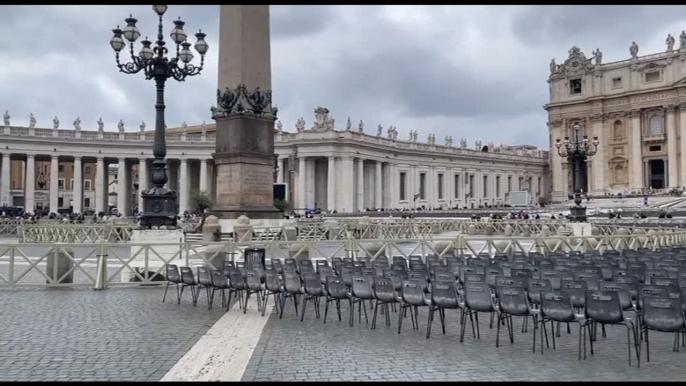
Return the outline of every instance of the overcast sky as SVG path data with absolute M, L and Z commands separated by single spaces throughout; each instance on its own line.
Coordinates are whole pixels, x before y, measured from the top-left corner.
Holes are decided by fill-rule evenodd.
M 589 58 L 596 47 L 602 50 L 604 63 L 629 58 L 629 46 L 634 39 L 640 46 L 639 56 L 664 51 L 667 33 L 678 34 L 686 27 L 686 6 L 271 6 L 272 63 L 274 100 L 285 129 L 293 132 L 296 119 L 303 116 L 310 128 L 317 105 L 329 108 L 340 130 L 349 115 L 355 125 L 363 119 L 367 133 L 375 133 L 377 125 L 397 127 L 400 139 L 406 139 L 410 130 L 417 130 L 423 142 L 433 132 L 440 144 L 446 135 L 453 135 L 455 145 L 465 136 L 471 145 L 476 141 L 547 146 L 546 112 L 541 108 L 547 101 L 550 58 L 563 62 L 571 45 L 578 45 Z M 79 115 L 84 129 L 96 129 L 99 116 L 105 121 L 105 130 L 115 131 L 118 120 L 123 118 L 127 131 L 136 131 L 143 119 L 149 128 L 154 127 L 154 85 L 142 75 L 119 74 L 109 42 L 111 30 L 132 12 L 144 37 L 156 34 L 156 17 L 150 6 L 0 6 L 0 30 L 5 38 L 0 41 L 0 111 L 9 110 L 12 125 L 28 126 L 28 113 L 33 112 L 40 127 L 52 127 L 52 119 L 57 114 L 63 127 L 73 127 L 72 122 Z M 185 121 L 190 125 L 211 122 L 210 109 L 216 98 L 219 6 L 171 6 L 166 14 L 165 37 L 179 15 L 186 21 L 186 31 L 194 33 L 200 28 L 207 33 L 210 47 L 204 73 L 180 83 L 172 80 L 167 85 L 167 126 L 174 127 Z

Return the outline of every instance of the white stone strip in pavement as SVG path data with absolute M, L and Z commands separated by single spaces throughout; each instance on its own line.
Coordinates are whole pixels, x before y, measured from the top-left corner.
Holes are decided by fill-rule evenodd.
M 215 324 L 171 369 L 160 381 L 240 381 L 269 318 L 269 312 L 263 317 L 257 310 L 256 303 L 251 301 L 246 314 L 234 304 L 227 314 L 221 317 Z

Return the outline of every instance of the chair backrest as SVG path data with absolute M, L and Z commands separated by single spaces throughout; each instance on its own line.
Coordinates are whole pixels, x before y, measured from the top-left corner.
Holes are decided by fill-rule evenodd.
M 320 266 L 318 272 L 319 270 L 320 280 L 321 284 L 326 284 L 326 277 L 329 276 L 335 276 L 334 273 L 333 268 L 328 266 Z
M 296 273 L 297 271 L 297 266 L 294 264 L 284 264 L 281 271 L 282 274 L 291 273 Z
M 212 284 L 212 279 L 209 268 L 205 266 L 201 266 L 197 267 L 197 275 L 198 283 L 204 286 L 211 286 Z
M 549 291 L 552 290 L 551 283 L 549 279 L 528 279 L 528 286 L 527 291 L 530 302 L 534 304 L 540 304 L 540 291 L 545 290 Z
M 374 278 L 373 281 L 374 287 L 374 291 L 377 299 L 386 302 L 390 302 L 394 303 L 399 301 L 395 290 L 393 281 L 389 278 Z
M 638 286 L 637 301 L 637 307 L 642 310 L 643 306 L 643 301 L 644 297 L 668 297 L 668 287 L 663 286 L 659 286 L 647 284 L 641 284 Z
M 364 261 L 360 261 L 358 260 L 353 262 L 353 267 L 364 268 L 366 267 L 366 263 Z
M 570 294 L 564 291 L 541 291 L 541 304 L 540 309 L 541 315 L 555 321 L 564 322 L 571 321 L 575 319 L 573 306 Z
M 354 273 L 352 269 L 350 268 L 345 267 L 341 269 L 341 271 L 340 275 L 343 280 L 343 281 L 347 287 L 351 287 L 352 285 L 352 277 Z
M 388 258 L 385 256 L 377 256 L 373 261 L 373 265 L 382 264 L 383 264 L 385 268 L 389 267 L 390 266 Z
M 454 275 L 453 275 L 450 273 L 439 273 L 435 275 L 433 279 L 435 281 L 451 281 L 456 282 Z
M 317 296 L 323 296 L 323 290 L 320 276 L 316 274 L 308 274 L 304 276 L 304 288 L 306 293 L 310 295 Z
M 284 274 L 284 285 L 285 291 L 294 294 L 298 294 L 302 293 L 302 286 L 301 277 L 297 273 L 289 272 Z
M 570 273 L 573 271 L 572 266 L 573 265 L 559 264 L 560 263 L 553 265 L 553 270 L 562 272 L 566 272 Z
M 565 272 L 557 271 L 553 269 L 542 269 L 540 272 L 540 279 L 547 279 L 551 281 L 552 290 L 556 291 L 561 289 L 561 282 L 563 279 L 568 280 L 573 280 L 573 276 L 570 272 Z
M 297 262 L 295 258 L 285 258 L 284 263 L 284 265 L 296 265 L 297 267 Z
M 283 290 L 282 285 L 281 279 L 280 279 L 279 275 L 273 272 L 267 271 L 265 274 L 265 286 L 268 291 L 279 293 Z
M 486 282 L 466 282 L 464 287 L 465 305 L 473 310 L 481 312 L 491 312 L 494 310 L 491 292 L 490 288 Z
M 401 264 L 405 266 L 406 269 L 407 267 L 407 260 L 402 256 L 393 256 L 392 259 L 392 263 L 391 265 Z
M 383 277 L 391 280 L 396 291 L 400 291 L 402 287 L 402 282 L 403 280 L 400 272 L 397 271 L 392 269 L 384 269 L 383 272 Z
M 187 285 L 196 285 L 195 277 L 193 273 L 192 268 L 188 267 L 182 267 L 184 266 L 180 267 L 181 278 L 183 283 Z
M 255 270 L 253 269 L 249 269 L 246 273 L 246 284 L 249 289 L 255 291 L 259 291 L 262 289 L 261 282 L 260 274 Z
M 338 299 L 346 299 L 348 294 L 348 288 L 341 277 L 333 276 L 328 276 L 326 279 L 326 290 L 328 295 L 333 298 Z
M 619 292 L 611 290 L 597 290 L 599 291 L 587 290 L 586 295 L 585 306 L 584 311 L 586 319 L 591 319 L 598 322 L 610 324 L 624 322 L 623 308 L 620 302 Z
M 652 276 L 647 284 L 655 285 L 660 286 L 670 286 L 678 288 L 679 287 L 679 283 L 678 279 L 666 278 L 654 276 Z
M 372 287 L 372 283 L 373 277 L 369 277 L 361 275 L 353 275 L 352 280 L 352 296 L 362 299 L 374 299 L 374 293 Z
M 376 277 L 376 269 L 372 268 L 370 268 L 364 267 L 366 268 L 362 268 L 362 274 L 363 276 L 367 276 Z
M 468 273 L 464 275 L 464 279 L 463 284 L 469 283 L 471 282 L 486 283 L 486 275 L 484 274 L 468 274 Z
M 533 276 L 532 271 L 528 269 L 517 269 L 513 268 L 511 271 L 511 277 L 513 277 L 532 278 Z
M 433 265 L 430 272 L 431 276 L 431 277 L 435 278 L 436 275 L 443 274 L 450 274 L 452 275 L 449 267 L 448 266 L 438 265 Z
M 586 282 L 587 289 L 596 290 L 598 289 L 598 284 L 602 279 L 601 275 L 597 273 L 582 272 L 578 272 L 573 275 L 575 281 L 582 281 Z
M 431 297 L 434 305 L 443 308 L 458 308 L 459 306 L 456 283 L 454 280 L 437 280 L 431 283 Z
M 585 301 L 585 293 L 588 288 L 587 282 L 582 280 L 577 281 L 561 280 L 561 291 L 568 294 L 573 307 L 580 308 L 584 307 Z M 597 287 L 597 281 L 596 284 Z
M 614 291 L 618 293 L 618 298 L 620 301 L 621 306 L 623 310 L 627 310 L 632 308 L 632 297 L 631 293 L 632 289 L 632 285 L 627 283 L 607 282 L 600 282 L 599 285 L 599 291 Z
M 502 268 L 494 267 L 490 267 L 485 269 L 485 277 L 486 281 L 491 288 L 495 288 L 496 284 L 495 280 L 497 276 L 504 276 L 504 272 Z
M 500 311 L 515 316 L 523 316 L 529 314 L 529 308 L 526 291 L 523 286 L 497 286 L 496 289 L 498 304 Z
M 527 277 L 515 277 L 497 276 L 495 279 L 495 288 L 502 287 L 517 287 L 526 288 L 528 279 Z
M 411 279 L 407 279 L 402 282 L 401 295 L 403 301 L 409 304 L 413 305 L 422 306 L 426 305 L 425 294 L 422 284 L 423 280 Z
M 233 269 L 234 270 L 231 270 L 229 276 L 230 282 L 230 287 L 236 289 L 241 290 L 247 288 L 245 281 L 241 272 L 239 269 Z
M 224 275 L 224 271 L 220 270 L 212 270 L 211 273 L 212 283 L 215 287 L 220 288 L 227 288 L 228 286 L 228 281 L 225 274 Z
M 663 269 L 646 269 L 645 272 L 645 280 L 646 282 L 650 280 L 655 277 L 660 278 L 668 279 L 669 277 L 669 272 Z
M 177 265 L 169 264 L 166 265 L 166 270 L 167 280 L 170 282 L 176 283 L 180 283 L 181 281 L 181 277 L 179 271 L 179 269 Z
M 460 280 L 463 284 L 465 281 L 465 275 L 470 274 L 476 274 L 485 275 L 485 267 L 483 266 L 466 266 L 461 268 L 460 272 L 461 278 L 460 276 Z
M 645 297 L 643 301 L 642 317 L 641 326 L 651 329 L 663 332 L 677 332 L 682 330 L 686 327 L 684 323 L 684 318 L 682 310 L 682 297 L 680 295 L 675 298 L 671 297 Z

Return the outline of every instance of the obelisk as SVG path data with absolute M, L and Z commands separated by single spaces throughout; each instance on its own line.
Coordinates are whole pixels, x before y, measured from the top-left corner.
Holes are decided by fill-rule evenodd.
M 234 219 L 246 214 L 250 219 L 282 218 L 281 214 L 274 206 L 273 197 L 274 153 L 274 125 L 277 109 L 272 107 L 271 92 L 270 25 L 268 5 L 220 5 L 220 14 L 217 106 L 212 108 L 213 117 L 216 121 L 216 147 L 213 155 L 216 175 L 216 200 L 212 213 L 221 219 Z

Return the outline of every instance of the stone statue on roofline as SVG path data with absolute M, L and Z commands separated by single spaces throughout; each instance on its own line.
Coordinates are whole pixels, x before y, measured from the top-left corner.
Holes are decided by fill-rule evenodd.
M 99 132 L 103 132 L 104 130 L 104 123 L 101 117 L 100 117 L 98 121 L 97 120 L 98 130 Z

